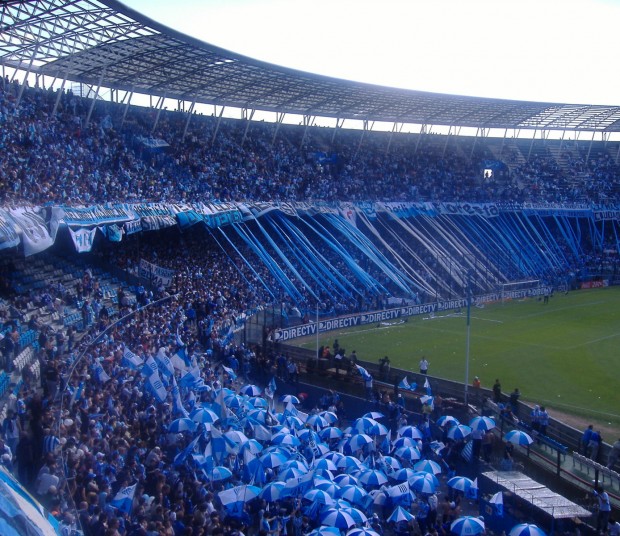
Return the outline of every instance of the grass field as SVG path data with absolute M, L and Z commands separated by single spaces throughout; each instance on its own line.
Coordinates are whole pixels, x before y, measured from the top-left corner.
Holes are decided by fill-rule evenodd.
M 504 392 L 509 393 L 517 386 L 522 394 L 522 400 L 540 404 L 567 414 L 576 415 L 616 430 L 620 429 L 620 286 L 601 289 L 583 290 L 553 295 L 547 305 L 536 299 L 493 304 L 471 310 L 469 377 L 479 376 L 484 387 L 491 387 L 495 379 L 499 377 Z M 430 362 L 429 375 L 463 381 L 465 377 L 467 323 L 464 310 L 461 315 L 438 315 L 434 318 L 414 317 L 404 324 L 388 326 L 364 326 L 341 332 L 333 331 L 321 336 L 319 343 L 331 345 L 336 337 L 349 354 L 354 348 L 361 360 L 375 362 L 386 354 L 394 367 L 417 371 L 420 358 L 425 355 Z M 297 341 L 304 347 L 316 348 L 316 338 Z

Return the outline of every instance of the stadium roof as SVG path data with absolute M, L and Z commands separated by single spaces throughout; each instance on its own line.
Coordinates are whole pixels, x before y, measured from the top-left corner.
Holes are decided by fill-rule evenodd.
M 249 58 L 214 46 L 173 30 L 146 17 L 115 0 L 9 0 L 2 3 L 0 15 L 0 64 L 34 74 L 126 91 L 185 101 L 246 109 L 342 119 L 489 129 L 525 129 L 599 132 L 603 134 L 620 131 L 620 106 L 611 106 L 546 103 L 468 97 L 399 89 L 348 81 L 297 71 Z

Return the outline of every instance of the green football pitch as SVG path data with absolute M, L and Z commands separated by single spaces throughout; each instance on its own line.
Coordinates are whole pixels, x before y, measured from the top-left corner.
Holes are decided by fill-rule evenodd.
M 535 297 L 471 308 L 469 356 L 469 380 L 478 375 L 484 387 L 491 387 L 496 378 L 500 379 L 503 391 L 508 394 L 518 386 L 524 400 L 620 429 L 620 287 L 573 291 L 567 294 L 557 293 L 546 304 Z M 400 324 L 370 325 L 320 334 L 319 345 L 332 344 L 335 338 L 348 353 L 355 349 L 360 360 L 375 362 L 387 354 L 393 367 L 417 371 L 420 358 L 424 355 L 430 362 L 429 375 L 463 382 L 465 378 L 467 337 L 466 310 L 459 313 L 412 317 Z M 297 341 L 303 347 L 316 348 L 316 337 Z

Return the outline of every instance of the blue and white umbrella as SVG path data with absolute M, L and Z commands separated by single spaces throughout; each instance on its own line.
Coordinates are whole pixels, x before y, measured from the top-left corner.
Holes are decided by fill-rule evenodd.
M 313 441 L 318 444 L 322 439 L 319 433 L 309 428 L 304 428 L 296 432 L 299 440 L 309 444 Z
M 201 406 L 196 408 L 189 414 L 189 418 L 196 423 L 205 424 L 213 424 L 221 418 L 215 412 L 210 409 Z
M 197 424 L 193 420 L 189 418 L 180 418 L 171 422 L 168 428 L 168 432 L 173 433 L 189 432 L 193 432 L 197 429 Z
M 263 451 L 264 448 L 263 445 L 254 439 L 249 439 L 241 444 L 240 453 L 247 451 L 251 452 L 253 454 L 258 454 Z
M 416 471 L 410 468 L 402 468 L 390 474 L 391 478 L 398 482 L 403 482 L 408 481 L 416 475 Z
M 370 486 L 379 486 L 386 483 L 388 480 L 386 475 L 382 471 L 374 469 L 370 469 L 361 472 L 359 476 L 359 480 L 362 484 Z
M 334 499 L 325 491 L 316 488 L 310 490 L 304 494 L 303 498 L 311 502 L 328 506 L 334 505 L 335 503 Z
M 253 485 L 241 485 L 219 492 L 218 496 L 223 505 L 228 509 L 234 508 L 234 505 L 239 504 L 243 505 L 259 495 L 261 488 Z
M 262 455 L 259 459 L 263 466 L 267 468 L 276 468 L 282 465 L 288 460 L 288 456 L 280 452 L 269 452 Z
M 523 446 L 527 446 L 533 444 L 533 439 L 526 433 L 522 431 L 518 430 L 513 430 L 505 433 L 505 440 L 514 444 Z
M 289 433 L 278 433 L 271 438 L 271 443 L 277 445 L 284 445 L 293 447 L 297 447 L 301 445 L 301 441 L 295 436 Z
M 334 439 L 339 439 L 344 435 L 341 429 L 333 426 L 329 426 L 322 429 L 318 434 L 322 440 L 326 441 Z
M 359 470 L 363 468 L 363 464 L 358 458 L 351 456 L 345 456 L 339 460 L 336 464 L 339 469 L 344 469 L 346 472 L 354 470 Z
M 391 448 L 396 449 L 403 447 L 413 447 L 418 448 L 418 444 L 417 440 L 411 437 L 404 436 L 397 438 L 393 443 Z
M 340 529 L 335 527 L 327 526 L 320 526 L 309 532 L 306 536 L 340 536 Z
M 248 411 L 247 416 L 248 420 L 256 422 L 263 424 L 266 424 L 268 415 L 268 411 L 265 409 L 255 409 Z
M 373 442 L 373 438 L 366 434 L 360 433 L 352 436 L 345 442 L 345 446 L 349 447 L 352 452 L 356 452 L 356 451 Z
M 349 530 L 346 534 L 345 536 L 380 536 L 379 533 L 368 527 L 357 527 L 359 528 L 354 528 Z
M 352 432 L 355 431 L 361 433 L 367 433 L 367 431 L 378 423 L 376 420 L 366 417 L 362 417 L 354 420 L 352 426 L 351 425 Z
M 286 394 L 281 396 L 279 400 L 284 403 L 300 404 L 300 400 L 295 396 L 290 394 Z
M 246 395 L 250 397 L 254 397 L 259 396 L 262 394 L 262 389 L 256 385 L 250 384 L 243 386 L 239 391 L 240 394 Z
M 281 481 L 272 481 L 264 486 L 259 494 L 260 498 L 268 502 L 274 502 L 279 500 L 281 493 L 285 488 L 285 482 Z
M 336 495 L 338 497 L 346 500 L 353 504 L 362 504 L 365 498 L 368 494 L 366 490 L 359 486 L 355 485 L 346 485 L 339 489 Z
M 346 530 L 357 524 L 355 520 L 348 511 L 329 508 L 322 513 L 321 518 L 321 524 L 335 527 L 342 530 Z
M 383 418 L 385 417 L 384 413 L 373 411 L 363 414 L 362 417 L 364 418 L 368 418 L 377 420 L 378 419 Z
M 320 475 L 314 477 L 313 482 L 314 489 L 321 490 L 327 493 L 332 497 L 336 497 L 338 490 L 339 492 L 340 487 L 331 480 Z M 332 474 L 327 471 L 326 474 Z
M 387 521 L 388 523 L 391 522 L 397 523 L 403 521 L 407 522 L 413 520 L 414 516 L 409 512 L 401 506 L 397 506 L 388 518 Z
M 448 425 L 453 426 L 451 425 L 456 425 L 460 424 L 460 422 L 456 417 L 449 415 L 444 415 L 446 416 L 442 416 L 438 419 L 436 424 L 441 427 Z
M 419 472 L 424 472 L 431 473 L 436 475 L 441 473 L 442 469 L 440 465 L 436 462 L 432 460 L 424 459 L 426 460 L 421 460 L 414 464 L 414 469 Z
M 460 536 L 470 536 L 482 533 L 485 529 L 485 525 L 483 520 L 477 517 L 469 516 L 464 516 L 459 518 L 458 518 L 451 524 L 450 529 L 451 532 Z
M 474 418 L 470 421 L 469 425 L 472 430 L 476 430 L 487 431 L 493 429 L 496 425 L 494 419 L 484 416 L 479 416 Z
M 417 447 L 411 446 L 402 446 L 404 447 L 397 448 L 394 454 L 397 458 L 409 461 L 418 460 L 421 458 L 421 454 Z
M 402 465 L 400 461 L 396 458 L 392 456 L 383 456 L 382 459 L 382 463 L 393 470 L 394 471 L 398 470 L 402 468 Z
M 329 459 L 323 458 L 325 459 L 320 459 L 315 461 L 314 466 L 315 470 L 321 470 L 325 469 L 329 471 L 333 471 L 335 472 L 337 471 L 337 467 L 335 463 Z
M 456 440 L 463 439 L 467 437 L 471 434 L 472 430 L 469 426 L 460 424 L 452 426 L 449 430 L 447 434 L 448 438 Z
M 315 415 L 310 415 L 306 421 L 306 425 L 310 426 L 316 430 L 322 429 L 326 427 L 330 424 L 325 418 L 318 414 L 313 414 Z
M 305 459 L 301 458 L 293 458 L 295 459 L 290 459 L 280 466 L 280 471 L 284 471 L 285 469 L 292 468 L 299 469 L 304 473 L 308 472 L 309 468 L 308 464 Z
M 232 477 L 232 474 L 231 470 L 223 466 L 215 466 L 212 470 L 207 472 L 208 475 L 211 481 L 222 481 Z
M 250 440 L 243 432 L 236 430 L 230 430 L 222 434 L 226 437 L 238 445 L 242 445 Z
M 350 485 L 359 485 L 359 479 L 352 475 L 345 473 L 338 475 L 333 479 L 335 483 L 342 487 Z
M 523 523 L 515 526 L 509 531 L 509 536 L 547 536 L 545 532 L 536 525 L 534 524 Z
M 262 397 L 256 396 L 257 397 L 252 397 L 247 400 L 247 406 L 251 409 L 266 409 L 269 407 L 269 403 L 266 399 Z
M 386 436 L 389 432 L 388 428 L 384 425 L 378 422 L 370 428 L 368 429 L 366 433 L 371 436 Z
M 413 439 L 422 439 L 423 437 L 422 432 L 415 426 L 411 425 L 407 425 L 398 429 L 397 433 L 399 437 L 405 437 Z
M 439 482 L 436 476 L 431 473 L 416 473 L 409 482 L 409 484 L 412 489 L 421 493 L 434 493 L 439 485 Z
M 287 481 L 292 479 L 296 479 L 303 475 L 307 473 L 307 469 L 305 471 L 295 467 L 289 467 L 282 470 L 278 473 L 278 478 L 284 481 Z
M 447 481 L 447 485 L 452 488 L 459 491 L 466 493 L 474 484 L 472 480 L 466 477 L 460 476 L 455 476 Z
M 345 455 L 339 452 L 335 451 L 330 451 L 325 454 L 321 456 L 321 459 L 328 459 L 338 466 L 338 462 L 342 459 L 345 458 Z
M 352 518 L 357 522 L 355 523 L 360 525 L 367 523 L 368 520 L 365 514 L 360 510 L 356 508 L 352 507 L 343 507 L 339 510 L 350 514 Z M 342 501 L 345 502 L 347 501 Z
M 339 419 L 336 413 L 335 413 L 331 411 L 322 411 L 318 414 L 322 417 L 331 425 L 335 424 Z

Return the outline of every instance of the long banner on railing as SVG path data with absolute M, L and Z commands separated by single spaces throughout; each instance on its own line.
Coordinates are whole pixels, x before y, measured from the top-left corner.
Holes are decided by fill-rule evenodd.
M 359 216 L 372 220 L 383 214 L 398 219 L 422 215 L 431 217 L 448 216 L 467 216 L 487 219 L 497 217 L 503 212 L 520 212 L 542 216 L 562 216 L 591 218 L 596 221 L 620 219 L 619 207 L 541 205 L 447 202 L 388 202 L 331 203 L 323 202 L 303 203 L 240 202 L 222 203 L 164 203 L 110 204 L 85 207 L 56 206 L 52 207 L 21 207 L 0 209 L 0 250 L 23 244 L 25 255 L 31 255 L 42 251 L 54 243 L 59 227 L 69 227 L 78 237 L 85 234 L 78 229 L 98 230 L 111 240 L 118 241 L 125 235 L 178 225 L 182 229 L 201 223 L 214 229 L 242 221 L 253 220 L 273 211 L 278 211 L 291 217 L 314 216 L 318 214 L 331 214 L 338 215 L 355 227 Z
M 439 313 L 459 310 L 467 308 L 467 298 L 461 298 L 434 302 L 425 304 L 407 305 L 380 311 L 361 313 L 318 321 L 318 333 L 366 325 L 388 323 L 400 320 L 404 322 L 406 318 L 423 315 L 433 316 Z M 551 292 L 551 286 L 541 286 L 532 288 L 490 293 L 472 298 L 472 306 L 480 306 L 486 303 L 497 302 L 503 299 L 522 299 L 528 297 L 542 296 L 546 293 Z M 308 336 L 315 336 L 317 332 L 317 322 L 312 322 L 292 327 L 277 329 L 271 334 L 271 339 L 275 342 L 283 342 L 293 339 Z

